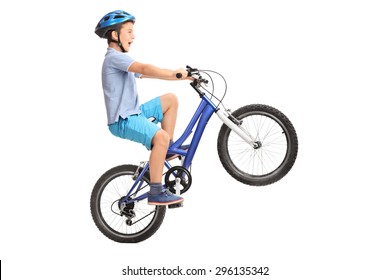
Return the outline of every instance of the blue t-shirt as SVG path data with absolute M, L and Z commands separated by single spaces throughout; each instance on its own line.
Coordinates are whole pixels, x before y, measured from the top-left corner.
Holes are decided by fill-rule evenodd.
M 118 51 L 112 48 L 108 48 L 103 64 L 102 71 L 102 82 L 107 115 L 108 125 L 118 121 L 119 117 L 126 118 L 130 115 L 141 113 L 139 102 L 135 78 L 139 78 L 141 74 L 130 72 L 128 72 L 128 69 L 135 60 L 130 57 L 126 54 Z

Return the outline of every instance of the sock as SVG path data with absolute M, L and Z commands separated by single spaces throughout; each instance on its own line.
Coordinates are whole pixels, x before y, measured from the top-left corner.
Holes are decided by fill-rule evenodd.
M 150 183 L 150 191 L 149 193 L 153 195 L 159 194 L 163 191 L 163 187 L 161 183 Z

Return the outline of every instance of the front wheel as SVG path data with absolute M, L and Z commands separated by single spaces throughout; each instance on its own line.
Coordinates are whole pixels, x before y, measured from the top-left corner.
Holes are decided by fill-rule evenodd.
M 158 229 L 162 223 L 165 215 L 166 210 L 166 206 L 156 206 L 148 205 L 146 199 L 130 203 L 125 206 L 121 205 L 121 201 L 128 193 L 134 182 L 134 175 L 137 171 L 138 167 L 133 165 L 122 165 L 113 168 L 104 173 L 96 183 L 91 194 L 90 204 L 92 216 L 95 223 L 99 230 L 107 237 L 115 241 L 125 243 L 133 243 L 142 241 L 153 235 Z M 141 195 L 149 190 L 149 175 L 147 171 L 142 179 L 140 188 L 136 194 L 131 194 L 131 198 Z
M 258 147 L 255 148 L 246 142 L 226 125 L 223 125 L 219 133 L 217 146 L 219 157 L 223 166 L 230 175 L 239 181 L 248 185 L 261 186 L 271 184 L 279 180 L 289 172 L 293 165 L 296 159 L 298 150 L 298 142 L 296 132 L 292 124 L 286 116 L 275 108 L 266 105 L 258 104 L 253 104 L 239 108 L 231 114 L 241 122 L 241 128 L 247 132 L 258 143 Z

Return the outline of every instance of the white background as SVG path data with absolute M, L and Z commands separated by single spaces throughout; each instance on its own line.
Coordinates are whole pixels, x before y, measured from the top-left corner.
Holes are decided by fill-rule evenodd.
M 1 2 L 1 119 L 0 255 L 3 279 L 150 279 L 146 277 L 121 276 L 122 268 L 144 266 L 149 268 L 176 267 L 214 269 L 218 266 L 270 266 L 270 276 L 264 279 L 389 279 L 389 183 L 388 174 L 389 144 L 388 105 L 390 64 L 389 11 L 386 1 L 205 1 L 112 0 L 108 1 L 16 1 Z M 93 185 L 102 173 L 113 166 L 147 159 L 149 153 L 141 146 L 111 136 L 106 127 L 106 118 L 100 79 L 101 65 L 107 44 L 94 34 L 94 28 L 103 15 L 115 9 L 123 9 L 137 16 L 135 41 L 130 54 L 139 61 L 173 69 L 188 65 L 220 71 L 228 81 L 227 106 L 233 109 L 251 103 L 264 103 L 278 108 L 288 116 L 297 130 L 300 145 L 296 164 L 287 176 L 273 185 L 259 188 L 246 186 L 232 179 L 224 170 L 218 159 L 216 144 L 220 121 L 216 117 L 210 120 L 193 163 L 193 187 L 185 194 L 185 207 L 168 211 L 161 228 L 150 239 L 138 244 L 118 244 L 104 237 L 93 224 L 89 208 L 89 198 Z M 174 82 L 141 80 L 139 86 L 142 102 L 169 91 L 179 95 L 180 107 L 177 131 L 182 131 L 199 100 L 185 81 Z M 211 274 L 201 277 L 180 277 L 194 279 L 216 279 Z M 246 276 L 242 279 L 262 279 Z

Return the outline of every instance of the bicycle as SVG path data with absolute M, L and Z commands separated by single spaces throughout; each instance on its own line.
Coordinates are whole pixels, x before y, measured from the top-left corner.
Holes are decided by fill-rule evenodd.
M 198 94 L 201 100 L 192 118 L 183 133 L 168 149 L 168 154 L 175 154 L 181 161 L 180 165 L 172 166 L 169 159 L 165 161 L 166 172 L 164 179 L 166 187 L 172 192 L 183 194 L 190 188 L 192 181 L 190 170 L 192 161 L 208 121 L 214 113 L 222 120 L 223 124 L 219 132 L 217 142 L 218 154 L 223 167 L 233 178 L 247 185 L 262 186 L 274 183 L 282 178 L 290 171 L 296 160 L 298 149 L 298 141 L 296 132 L 290 120 L 280 111 L 270 106 L 259 104 L 246 105 L 232 112 L 224 107 L 222 102 L 226 95 L 227 84 L 223 76 L 215 71 L 207 70 L 200 70 L 187 66 L 188 75 L 193 78 L 190 84 Z M 107 171 L 99 178 L 94 187 L 91 195 L 90 204 L 93 220 L 100 231 L 107 237 L 117 242 L 134 243 L 146 240 L 154 234 L 162 224 L 166 211 L 166 206 L 147 205 L 147 195 L 149 180 L 149 162 L 142 162 L 138 165 L 128 164 L 117 166 Z M 219 75 L 225 83 L 225 90 L 221 99 L 214 94 L 214 84 L 211 74 Z M 194 128 L 195 130 L 189 145 L 185 146 L 184 143 L 192 133 Z M 179 207 L 182 205 L 168 205 L 169 208 Z M 205 89 L 211 84 L 212 90 Z M 207 74 L 207 79 L 201 76 Z

